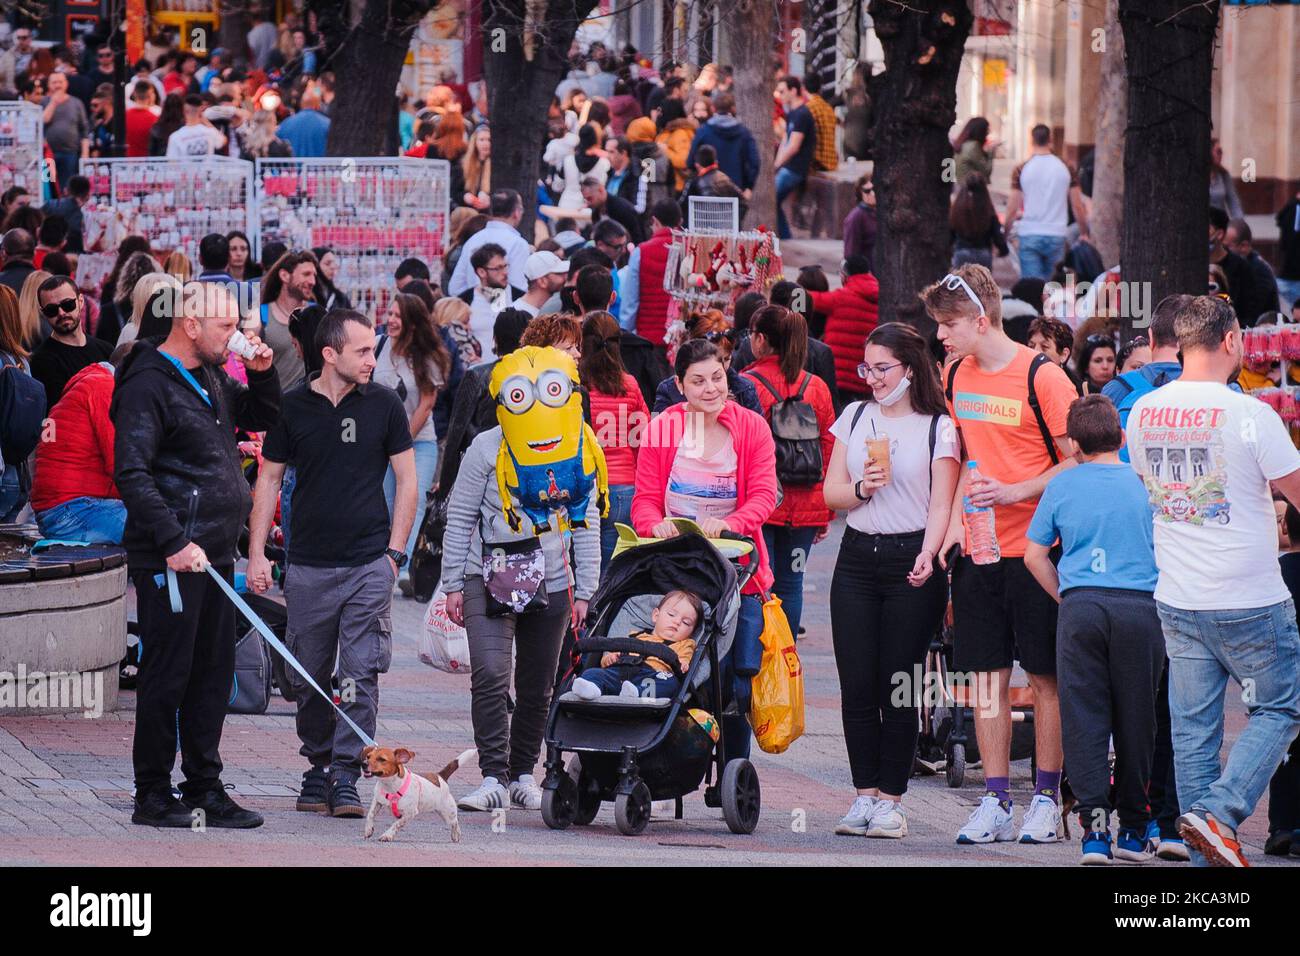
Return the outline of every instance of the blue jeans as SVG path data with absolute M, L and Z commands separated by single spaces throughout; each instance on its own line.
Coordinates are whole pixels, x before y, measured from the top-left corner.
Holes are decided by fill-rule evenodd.
M 44 538 L 84 542 L 88 544 L 121 544 L 126 517 L 126 507 L 121 499 L 109 498 L 79 497 L 36 514 L 38 526 Z
M 1300 727 L 1300 637 L 1293 600 L 1259 608 L 1199 611 L 1177 609 L 1161 603 L 1157 604 L 1169 659 L 1169 704 L 1179 802 L 1182 810 L 1202 809 L 1235 830 L 1250 816 Z M 1225 696 L 1229 676 L 1241 685 L 1250 720 L 1229 753 L 1226 767 L 1220 766 Z
M 757 595 L 742 595 L 737 624 L 736 636 L 731 652 L 723 659 L 721 679 L 724 692 L 729 682 L 738 712 L 734 715 L 724 715 L 722 719 L 726 745 L 725 760 L 749 757 L 753 738 L 748 716 L 750 710 L 752 677 L 761 662 L 761 635 L 763 627 L 762 604 Z M 756 646 L 758 657 L 753 655 Z
M 420 440 L 414 442 L 415 463 L 417 483 L 417 508 L 415 518 L 404 551 L 408 556 L 412 553 L 425 515 L 427 503 L 427 493 L 435 480 L 438 455 L 438 448 L 436 440 Z M 384 493 L 391 521 L 396 491 L 396 481 L 395 474 L 390 465 L 384 480 Z
M 296 467 L 291 464 L 287 464 L 282 479 L 280 495 L 280 517 L 285 556 L 285 565 L 288 566 L 288 559 L 290 540 L 290 532 L 291 502 L 296 483 Z
M 633 485 L 614 485 L 609 487 L 609 515 L 601 520 L 601 560 L 600 567 L 602 575 L 608 565 L 618 539 L 615 523 L 631 524 L 631 507 L 635 489 Z
M 786 166 L 776 171 L 775 181 L 778 230 L 778 239 L 791 239 L 791 232 L 783 208 L 783 202 L 789 195 L 803 184 L 806 179 L 806 175 L 801 175 L 791 171 Z
M 1018 252 L 1021 278 L 1034 278 L 1050 280 L 1056 268 L 1064 259 L 1066 248 L 1066 241 L 1063 236 L 1031 235 L 1020 235 Z
M 647 664 L 616 665 L 604 668 L 587 668 L 578 676 L 600 687 L 603 695 L 618 695 L 624 681 L 631 682 L 643 696 L 652 696 L 658 698 L 673 698 L 681 687 L 679 679 L 675 675 L 659 671 Z M 653 695 L 646 694 L 653 687 Z
M 763 535 L 768 555 L 768 560 L 774 575 L 772 591 L 781 601 L 783 610 L 789 623 L 792 637 L 797 639 L 802 612 L 804 571 L 807 566 L 814 537 L 818 529 L 813 527 L 791 527 L 766 524 L 763 528 Z
M 0 475 L 0 523 L 15 522 L 18 516 L 26 504 L 29 496 L 21 490 L 19 470 L 18 466 L 6 464 L 4 471 Z
M 69 179 L 78 173 L 81 155 L 77 152 L 54 152 L 53 155 L 58 185 L 61 191 L 66 191 Z

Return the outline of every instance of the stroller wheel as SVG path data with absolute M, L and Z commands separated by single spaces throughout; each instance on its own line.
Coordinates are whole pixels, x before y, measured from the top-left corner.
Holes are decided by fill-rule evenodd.
M 651 795 L 648 787 L 643 781 L 637 780 L 630 793 L 619 793 L 615 801 L 615 819 L 617 828 L 623 835 L 638 835 L 644 831 L 649 823 L 651 811 Z
M 761 809 L 761 795 L 758 777 L 753 765 L 747 759 L 739 758 L 726 763 L 720 784 L 722 807 L 725 821 L 732 832 L 739 834 L 750 834 L 756 829 Z
M 544 822 L 549 828 L 559 830 L 566 829 L 575 822 L 578 810 L 578 794 L 577 785 L 567 773 L 560 773 L 558 777 L 558 785 L 553 789 L 543 789 L 541 813 Z
M 585 775 L 580 775 L 577 785 L 575 824 L 581 826 L 586 826 L 593 822 L 599 812 L 602 802 L 600 796 L 599 785 L 594 779 Z
M 946 781 L 949 788 L 958 788 L 962 786 L 966 765 L 966 756 L 964 744 L 952 744 L 946 767 Z

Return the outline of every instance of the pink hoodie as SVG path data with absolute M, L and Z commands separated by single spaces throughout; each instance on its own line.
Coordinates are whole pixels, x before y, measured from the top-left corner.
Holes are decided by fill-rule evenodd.
M 725 519 L 732 530 L 754 539 L 760 564 L 759 571 L 744 589 L 744 593 L 755 594 L 768 591 L 773 581 L 762 533 L 763 525 L 775 509 L 777 496 L 775 449 L 769 426 L 763 417 L 728 400 L 719 415 L 719 421 L 732 435 L 737 458 L 737 510 Z M 651 536 L 654 526 L 665 519 L 665 497 L 671 471 L 685 425 L 686 403 L 678 403 L 651 419 L 641 443 L 638 455 L 634 496 L 631 513 L 632 523 L 640 536 Z

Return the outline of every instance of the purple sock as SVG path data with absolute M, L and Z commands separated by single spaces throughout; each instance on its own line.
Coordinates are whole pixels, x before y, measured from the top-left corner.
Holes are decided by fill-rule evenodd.
M 1009 777 L 986 777 L 986 793 L 995 796 L 1001 805 L 1005 808 L 1009 808 L 1011 804 L 1011 800 L 1009 790 Z
M 1059 803 L 1059 788 L 1062 771 L 1048 771 L 1038 768 L 1036 774 L 1036 795 L 1041 795 L 1049 797 L 1055 802 Z

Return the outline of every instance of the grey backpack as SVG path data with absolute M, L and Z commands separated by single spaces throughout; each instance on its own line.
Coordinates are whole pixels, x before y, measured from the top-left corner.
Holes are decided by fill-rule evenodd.
M 235 650 L 234 676 L 226 712 L 236 714 L 261 714 L 267 711 L 272 692 L 272 661 L 268 648 L 260 633 L 251 626 L 246 633 L 236 641 Z

